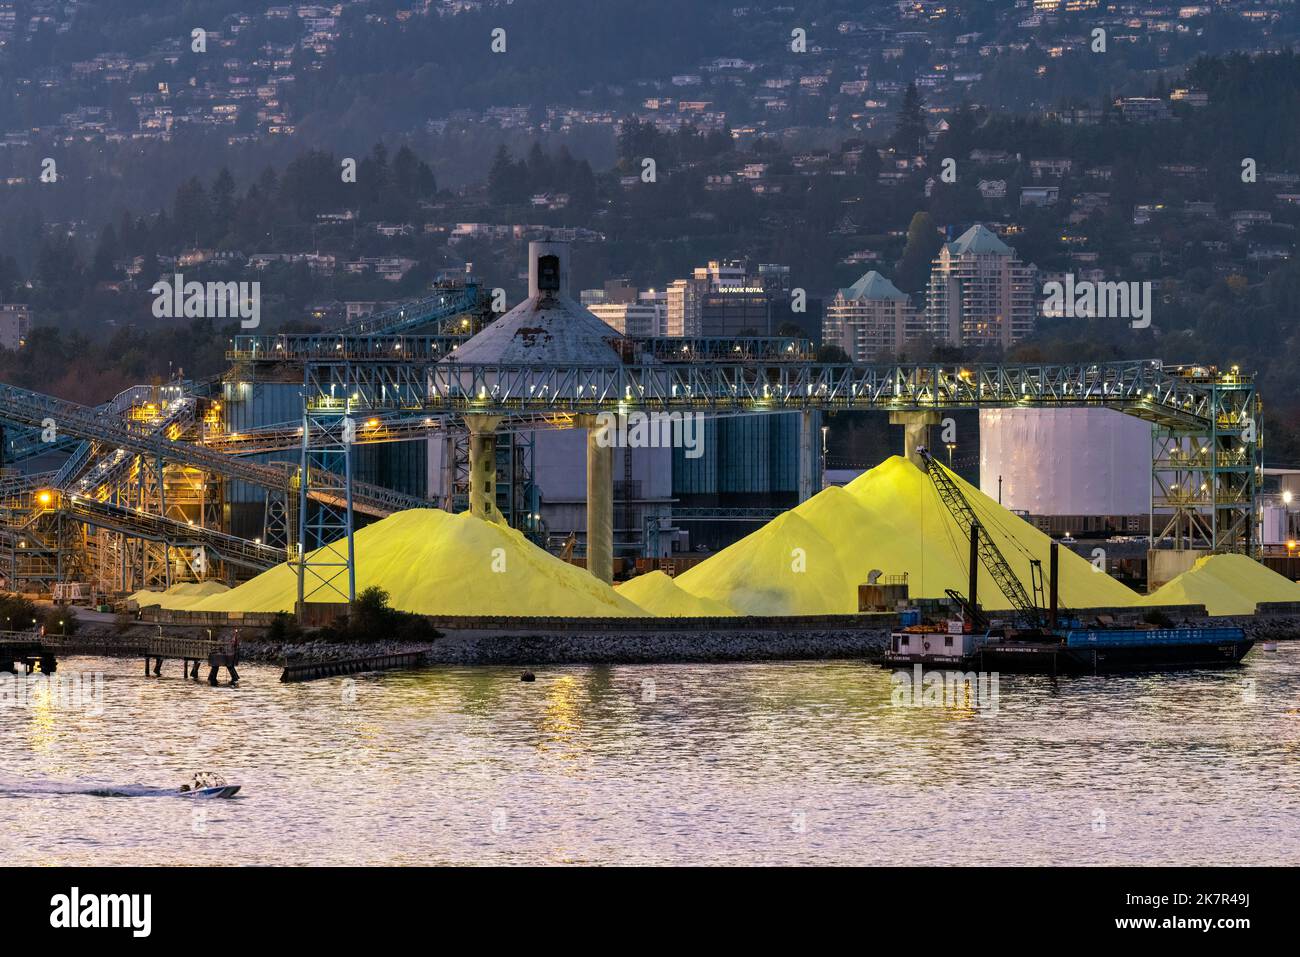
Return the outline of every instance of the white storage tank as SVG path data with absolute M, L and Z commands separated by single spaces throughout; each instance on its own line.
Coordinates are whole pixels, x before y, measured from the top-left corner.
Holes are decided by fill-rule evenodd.
M 980 490 L 997 501 L 1001 477 L 1001 502 L 1005 507 L 1038 515 L 1137 515 L 1149 513 L 1151 485 L 1151 424 L 1114 410 L 1099 408 L 1075 409 L 1006 408 L 980 411 Z

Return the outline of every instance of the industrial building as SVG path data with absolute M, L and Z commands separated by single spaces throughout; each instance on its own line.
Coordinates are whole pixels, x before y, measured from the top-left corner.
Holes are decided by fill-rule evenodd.
M 0 348 L 14 351 L 22 347 L 26 341 L 31 322 L 30 308 L 25 304 L 0 304 Z
M 1150 518 L 1152 489 L 1152 437 L 1150 425 L 1110 409 L 1007 409 L 982 410 L 979 416 L 979 484 L 982 491 L 1013 511 L 1025 516 L 1040 529 L 1060 537 L 1065 535 L 1095 537 L 1147 535 Z

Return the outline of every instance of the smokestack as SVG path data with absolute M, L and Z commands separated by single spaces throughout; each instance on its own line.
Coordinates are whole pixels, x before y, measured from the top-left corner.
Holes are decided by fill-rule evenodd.
M 564 242 L 544 241 L 535 241 L 529 243 L 529 298 L 537 300 L 569 298 L 569 244 Z

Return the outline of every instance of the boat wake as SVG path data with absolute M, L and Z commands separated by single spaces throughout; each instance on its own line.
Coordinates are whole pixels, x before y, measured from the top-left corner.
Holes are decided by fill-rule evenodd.
M 123 785 L 96 783 L 74 783 L 43 781 L 24 781 L 18 782 L 0 781 L 0 800 L 55 796 L 85 796 L 109 798 L 231 798 L 240 790 L 239 785 L 224 785 L 195 788 L 187 790 L 149 786 L 140 784 Z

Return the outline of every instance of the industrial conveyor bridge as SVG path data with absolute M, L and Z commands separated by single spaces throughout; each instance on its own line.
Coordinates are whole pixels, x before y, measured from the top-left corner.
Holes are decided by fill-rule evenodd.
M 385 413 L 445 415 L 494 424 L 517 416 L 621 414 L 636 411 L 712 415 L 802 412 L 800 475 L 812 476 L 812 413 L 879 410 L 906 425 L 926 425 L 951 411 L 996 408 L 1108 408 L 1152 423 L 1152 538 L 1181 547 L 1254 551 L 1256 491 L 1262 476 L 1260 405 L 1252 375 L 1151 360 L 1071 364 L 834 364 L 767 358 L 728 362 L 721 357 L 733 353 L 724 345 L 714 348 L 708 361 L 665 361 L 665 351 L 629 352 L 622 364 L 463 364 L 452 358 L 421 362 L 370 361 L 322 354 L 302 361 L 308 417 L 326 421 L 330 415 L 364 416 Z M 328 431 L 312 429 L 308 442 Z
M 307 362 L 306 389 L 308 406 L 323 407 L 348 401 L 356 414 L 389 411 L 466 414 L 589 413 L 639 410 L 761 413 L 803 411 L 932 411 L 1008 407 L 1108 407 L 1172 428 L 1227 428 L 1254 415 L 1242 396 L 1255 397 L 1252 378 L 1237 374 L 1197 377 L 1186 367 L 1168 367 L 1156 360 L 1077 365 L 865 365 L 794 362 L 680 363 L 632 362 L 621 365 L 468 365 L 452 361 L 391 363 L 319 357 Z
M 45 421 L 52 421 L 59 432 L 165 462 L 180 464 L 277 492 L 297 486 L 297 470 L 288 463 L 254 463 L 200 444 L 176 441 L 165 436 L 132 429 L 122 422 L 88 407 L 13 386 L 0 384 L 0 418 L 37 428 Z M 431 504 L 426 500 L 372 484 L 352 481 L 350 485 L 352 506 L 357 512 L 382 518 L 402 509 L 427 507 Z M 310 496 L 313 500 L 342 504 L 346 497 L 349 484 L 340 476 L 319 470 L 312 478 Z

